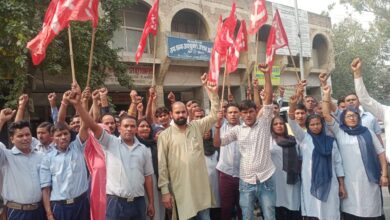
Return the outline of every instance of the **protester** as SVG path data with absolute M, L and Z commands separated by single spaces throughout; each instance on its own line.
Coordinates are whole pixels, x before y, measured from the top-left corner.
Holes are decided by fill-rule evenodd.
M 194 120 L 188 123 L 187 122 L 188 111 L 183 102 L 173 102 L 171 114 L 174 123 L 160 134 L 158 140 L 158 146 L 159 186 L 163 195 L 163 200 L 164 206 L 168 209 L 172 209 L 174 200 L 177 210 L 179 219 L 187 219 L 196 216 L 201 219 L 210 219 L 209 213 L 209 209 L 214 203 L 212 194 L 208 178 L 207 170 L 203 153 L 203 134 L 210 129 L 217 119 L 217 110 L 219 102 L 217 92 L 218 87 L 213 83 L 207 82 L 207 77 L 205 73 L 201 79 L 211 101 L 211 110 L 209 115 L 202 119 L 198 120 Z M 171 191 L 169 188 L 170 183 Z
M 45 219 L 45 212 L 41 202 L 42 198 L 42 193 L 40 188 L 39 173 L 39 168 L 42 161 L 43 153 L 32 150 L 32 137 L 29 123 L 25 121 L 12 122 L 8 129 L 11 142 L 14 146 L 10 150 L 0 147 L 0 168 L 4 174 L 3 179 L 2 195 L 7 207 L 7 220 L 26 220 Z M 11 120 L 15 112 L 10 109 L 3 109 L 0 113 L 0 130 L 4 125 L 5 123 Z
M 275 180 L 276 202 L 276 208 L 275 212 L 276 216 L 276 220 L 297 220 L 302 219 L 300 212 L 300 195 L 301 191 L 300 174 L 300 166 L 299 151 L 297 143 L 294 137 L 287 134 L 287 127 L 284 119 L 280 116 L 275 116 L 271 122 L 271 132 L 272 136 L 271 145 L 271 157 L 276 169 L 274 175 Z
M 380 121 L 384 122 L 385 129 L 386 149 L 386 153 L 387 161 L 390 162 L 390 106 L 385 105 L 381 104 L 371 97 L 369 95 L 365 87 L 362 76 L 362 64 L 361 59 L 357 58 L 352 62 L 351 67 L 353 71 L 355 86 L 356 93 L 359 97 L 360 103 L 363 107 L 365 109 L 374 115 Z
M 328 86 L 323 87 L 323 113 L 328 126 L 333 132 L 338 143 L 341 155 L 343 159 L 343 163 L 345 175 L 345 186 L 349 196 L 341 202 L 341 210 L 343 214 L 343 219 L 348 220 L 352 219 L 369 218 L 379 219 L 382 214 L 382 205 L 381 186 L 388 186 L 388 181 L 387 164 L 385 156 L 385 151 L 373 131 L 362 125 L 362 120 L 358 110 L 350 106 L 340 114 L 340 124 L 335 123 L 335 120 L 331 117 L 329 108 L 331 88 Z
M 265 83 L 265 96 L 261 116 L 257 117 L 256 105 L 253 101 L 247 100 L 242 101 L 239 106 L 242 119 L 244 123 L 239 126 L 235 126 L 222 137 L 220 139 L 220 128 L 216 127 L 214 138 L 216 146 L 224 146 L 232 142 L 237 141 L 239 150 L 241 155 L 240 162 L 240 182 L 239 186 L 240 194 L 240 204 L 244 219 L 253 219 L 253 211 L 256 198 L 258 198 L 265 220 L 275 219 L 275 201 L 274 180 L 273 175 L 275 168 L 271 159 L 270 148 L 270 139 L 271 137 L 269 128 L 271 124 L 273 110 L 272 99 L 272 87 L 268 65 L 259 65 L 260 69 L 264 73 Z
M 238 219 L 241 220 L 242 218 L 242 213 L 239 202 L 239 174 L 240 158 L 240 154 L 237 141 L 234 141 L 229 144 L 224 146 L 220 150 L 220 155 L 218 163 L 216 168 L 218 169 L 219 173 L 219 184 L 221 208 L 221 220 L 231 220 L 232 216 L 235 212 Z M 239 105 L 232 103 L 228 103 L 225 107 L 223 111 L 218 113 L 218 120 L 214 128 L 220 130 L 220 136 L 222 137 L 237 125 L 240 125 L 240 116 Z M 214 137 L 213 142 L 217 139 Z M 214 142 L 214 145 L 218 144 Z

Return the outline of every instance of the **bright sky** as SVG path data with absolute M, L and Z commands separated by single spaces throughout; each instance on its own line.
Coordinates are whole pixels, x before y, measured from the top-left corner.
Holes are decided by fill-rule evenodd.
M 345 5 L 339 4 L 339 0 L 297 0 L 298 8 L 304 10 L 312 12 L 319 14 L 323 11 L 328 11 L 328 5 L 332 4 L 332 3 L 336 2 L 336 5 L 330 14 L 331 19 L 333 25 L 340 22 L 351 13 L 353 18 L 360 21 L 364 27 L 368 27 L 370 22 L 374 19 L 373 15 L 369 13 L 365 13 L 361 16 L 359 13 L 355 12 L 351 9 L 346 9 Z M 294 7 L 295 0 L 266 0 L 268 1 L 277 3 L 289 6 Z

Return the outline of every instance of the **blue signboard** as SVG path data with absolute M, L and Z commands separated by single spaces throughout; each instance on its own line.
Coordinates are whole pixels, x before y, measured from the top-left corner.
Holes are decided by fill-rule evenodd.
M 168 36 L 168 57 L 177 59 L 192 60 L 209 61 L 210 59 L 211 52 L 213 47 L 213 43 L 208 41 L 204 41 L 189 39 L 180 38 L 176 37 Z

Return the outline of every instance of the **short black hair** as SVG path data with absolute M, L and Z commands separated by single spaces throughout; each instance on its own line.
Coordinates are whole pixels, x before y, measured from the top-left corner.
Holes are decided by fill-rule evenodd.
M 51 127 L 54 125 L 52 123 L 48 122 L 43 122 L 37 126 L 37 130 L 39 128 L 43 128 L 46 129 L 50 134 L 51 130 Z
M 130 119 L 134 120 L 137 124 L 138 119 L 137 121 L 137 118 L 134 117 L 126 114 L 124 116 L 123 114 L 120 118 L 119 123 L 121 124 L 123 120 Z
M 274 105 L 278 105 L 278 108 L 279 106 L 278 102 L 274 101 L 272 101 L 273 106 Z
M 165 107 L 160 107 L 156 109 L 155 113 L 155 117 L 159 117 L 160 115 L 166 113 L 164 114 L 169 114 L 169 109 Z
M 23 121 L 13 122 L 11 123 L 8 128 L 8 132 L 10 136 L 13 136 L 14 135 L 16 130 L 18 129 L 22 129 L 26 127 L 28 127 L 30 130 L 31 132 L 30 123 L 27 121 L 21 120 Z
M 239 105 L 239 110 L 241 111 L 245 110 L 249 110 L 250 108 L 254 108 L 256 110 L 257 107 L 255 103 L 251 100 L 243 100 Z
M 347 93 L 344 97 L 344 103 L 347 96 L 353 95 L 357 97 L 357 99 L 359 99 L 356 93 L 354 92 L 351 92 Z
M 111 116 L 114 120 L 115 122 L 115 116 L 112 114 L 108 112 L 109 113 L 105 113 L 102 115 L 101 116 L 99 121 L 102 122 L 103 117 L 107 116 Z
M 50 133 L 53 134 L 57 131 L 61 131 L 66 130 L 70 131 L 70 129 L 68 125 L 65 123 L 63 122 L 59 122 L 55 124 L 51 127 Z
M 304 104 L 300 102 L 300 104 L 299 102 L 296 106 L 296 110 L 305 110 L 303 111 L 307 112 L 307 110 Z
M 337 101 L 337 103 L 338 107 L 341 103 L 345 103 L 345 96 L 340 97 Z
M 225 113 L 229 107 L 237 107 L 235 108 L 240 109 L 239 105 L 236 103 L 228 103 L 225 108 Z

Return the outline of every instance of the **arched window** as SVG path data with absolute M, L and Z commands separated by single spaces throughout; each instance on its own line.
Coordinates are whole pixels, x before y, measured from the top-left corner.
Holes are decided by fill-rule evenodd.
M 208 40 L 208 35 L 207 30 L 202 17 L 196 12 L 192 10 L 188 9 L 183 9 L 176 13 L 172 20 L 171 27 L 171 32 L 173 36 L 187 38 L 191 39 Z
M 321 34 L 317 34 L 314 38 L 313 40 L 312 51 L 313 67 L 318 68 L 327 68 L 324 66 L 328 65 L 329 58 L 328 49 L 328 45 L 327 40 L 325 36 Z

